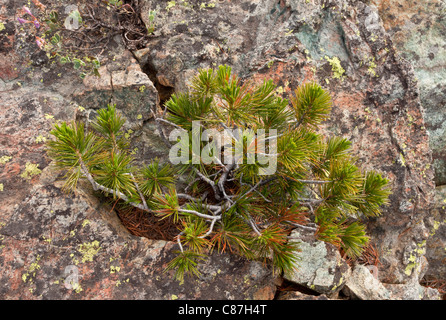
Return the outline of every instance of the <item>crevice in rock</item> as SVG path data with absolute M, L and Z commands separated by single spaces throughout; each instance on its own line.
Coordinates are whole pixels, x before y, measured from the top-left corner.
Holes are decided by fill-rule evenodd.
M 160 83 L 158 80 L 157 76 L 158 72 L 153 64 L 149 61 L 142 65 L 141 64 L 141 69 L 144 73 L 148 75 L 149 79 L 151 80 L 159 94 L 160 102 L 159 104 L 161 108 L 163 107 L 165 102 L 169 100 L 171 96 L 175 91 L 175 88 L 170 86 L 166 86 Z
M 108 202 L 113 208 L 120 222 L 130 234 L 152 240 L 174 241 L 174 239 L 178 234 L 178 228 L 181 226 L 171 217 L 163 218 L 136 208 L 127 206 L 123 200 L 114 200 L 104 195 L 98 194 L 102 202 Z
M 299 284 L 290 281 L 285 279 L 282 279 L 282 283 L 278 287 L 273 300 L 277 300 L 285 293 L 290 291 L 299 292 L 306 295 L 314 296 L 318 296 L 322 295 L 318 292 Z

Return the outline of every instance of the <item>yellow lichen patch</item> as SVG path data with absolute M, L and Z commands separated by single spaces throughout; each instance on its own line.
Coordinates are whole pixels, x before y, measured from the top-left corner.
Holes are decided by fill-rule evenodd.
M 4 164 L 10 161 L 12 158 L 11 156 L 3 156 L 1 157 L 0 158 L 0 164 Z
M 331 76 L 335 79 L 339 79 L 343 80 L 344 76 L 345 70 L 342 66 L 340 61 L 338 57 L 335 57 L 331 58 L 327 56 L 323 57 L 329 62 L 332 68 L 333 75 Z
M 284 92 L 284 90 L 282 86 L 278 86 L 280 87 L 277 87 L 276 92 L 277 94 L 282 95 Z
M 4 187 L 3 183 L 0 183 L 0 192 L 4 191 Z
M 32 177 L 41 173 L 41 171 L 42 170 L 38 169 L 39 164 L 35 164 L 28 162 L 27 162 L 25 166 L 25 170 L 20 176 L 25 179 L 30 180 Z
M 375 58 L 374 57 L 370 59 L 368 63 L 369 65 L 367 72 L 371 75 L 375 77 L 379 77 L 378 76 L 375 70 L 377 66 L 375 62 Z
M 406 268 L 405 270 L 405 274 L 409 276 L 412 274 L 412 270 L 416 267 L 416 263 L 412 263 L 414 262 L 410 263 L 409 263 Z
M 441 222 L 439 221 L 434 221 L 434 225 L 430 233 L 431 236 L 435 235 L 436 232 L 439 228 L 441 224 Z
M 116 273 L 120 271 L 122 269 L 118 266 L 110 266 L 110 274 Z
M 99 241 L 95 240 L 89 243 L 85 243 L 80 245 L 78 250 L 82 255 L 81 261 L 84 263 L 87 262 L 92 262 L 94 257 L 99 251 L 101 247 L 99 245 Z
M 130 137 L 133 132 L 134 131 L 130 129 L 128 130 L 127 131 L 124 135 L 126 139 L 130 139 Z
M 88 219 L 84 219 L 86 220 L 83 220 L 82 225 L 82 227 L 84 227 L 89 224 L 90 224 L 90 221 Z
M 175 1 L 170 1 L 167 3 L 166 9 L 168 12 L 171 8 L 175 7 L 176 3 Z
M 42 135 L 40 133 L 40 135 L 36 137 L 35 142 L 38 143 L 46 142 L 47 138 Z
M 72 287 L 72 288 L 76 293 L 80 293 L 82 290 L 83 292 L 83 290 L 79 283 L 75 282 L 77 283 L 71 283 Z
M 28 269 L 27 272 L 22 275 L 22 281 L 26 283 L 28 280 L 28 282 L 32 282 L 32 278 L 36 276 L 36 272 L 41 268 L 39 264 L 37 263 L 39 262 L 41 258 L 39 254 L 36 258 L 35 262 L 31 263 L 31 264 Z
M 404 167 L 406 166 L 406 162 L 404 157 L 402 153 L 400 153 L 400 159 L 399 159 L 402 166 Z
M 73 264 L 77 265 L 79 264 L 79 260 L 74 256 L 74 253 L 71 253 L 70 256 L 72 259 Z

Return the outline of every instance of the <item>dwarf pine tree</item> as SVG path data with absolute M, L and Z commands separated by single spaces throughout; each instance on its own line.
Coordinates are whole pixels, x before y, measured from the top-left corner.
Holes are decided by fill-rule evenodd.
M 315 83 L 306 83 L 297 88 L 289 101 L 276 95 L 276 85 L 270 80 L 258 84 L 248 81 L 242 83 L 227 65 L 214 69 L 201 69 L 191 81 L 190 91 L 175 94 L 167 101 L 161 114 L 153 114 L 161 135 L 170 147 L 170 163 L 161 164 L 157 159 L 142 168 L 136 167 L 122 128 L 125 121 L 113 105 L 99 111 L 97 118 L 90 130 L 85 130 L 84 124 L 75 122 L 56 124 L 51 132 L 54 138 L 48 144 L 48 152 L 57 166 L 66 170 L 66 190 L 74 189 L 79 179 L 87 179 L 94 189 L 158 217 L 172 217 L 181 227 L 176 238 L 179 253 L 169 264 L 167 269 L 174 269 L 176 278 L 182 282 L 185 274 L 199 275 L 198 264 L 213 250 L 220 252 L 230 251 L 252 259 L 270 262 L 277 270 L 290 269 L 296 266 L 299 249 L 295 242 L 289 241 L 291 229 L 300 228 L 312 230 L 319 239 L 334 244 L 351 257 L 359 257 L 370 239 L 361 220 L 380 215 L 381 206 L 387 204 L 389 192 L 388 181 L 375 171 L 362 172 L 351 153 L 351 143 L 342 137 L 326 137 L 318 132 L 319 127 L 329 116 L 332 106 L 330 94 Z M 178 176 L 186 176 L 188 185 L 177 183 Z

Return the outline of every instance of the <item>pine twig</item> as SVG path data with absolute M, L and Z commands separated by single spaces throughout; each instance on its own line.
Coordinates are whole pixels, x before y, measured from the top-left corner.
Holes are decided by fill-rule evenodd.
M 203 214 L 194 210 L 182 209 L 181 208 L 177 210 L 180 212 L 181 212 L 193 214 L 199 217 L 210 220 L 220 220 L 222 216 L 220 215 L 216 216 L 212 216 L 205 214 Z
M 80 155 L 78 155 L 79 157 L 79 163 L 83 174 L 91 184 L 93 188 L 95 191 L 99 190 L 103 191 L 107 193 L 113 194 L 117 196 L 124 201 L 137 208 L 151 213 L 155 213 L 153 211 L 148 208 L 145 207 L 145 205 L 136 203 L 134 202 L 130 202 L 130 199 L 123 193 L 117 190 L 114 190 L 101 185 L 96 182 L 88 170 Z
M 146 210 L 149 211 L 149 209 L 144 196 L 141 191 L 138 184 L 137 184 L 136 180 L 131 172 L 130 175 L 134 182 L 134 184 L 141 199 Z
M 205 238 L 211 234 L 213 230 L 215 223 L 217 220 L 218 219 L 213 219 L 211 222 L 210 228 L 209 229 L 207 233 L 197 238 Z
M 219 194 L 218 195 L 218 191 L 214 181 L 208 178 L 203 174 L 196 168 L 192 166 L 193 171 L 200 177 L 200 179 L 209 184 L 212 188 L 214 192 L 215 198 L 218 200 L 222 199 L 221 198 Z

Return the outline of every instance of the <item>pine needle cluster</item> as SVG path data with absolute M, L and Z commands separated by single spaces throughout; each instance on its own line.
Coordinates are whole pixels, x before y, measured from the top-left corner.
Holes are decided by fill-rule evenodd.
M 73 190 L 80 178 L 87 179 L 94 188 L 152 215 L 171 217 L 182 226 L 176 238 L 179 247 L 178 256 L 169 263 L 167 270 L 174 269 L 176 278 L 183 282 L 185 274 L 199 275 L 199 265 L 212 251 L 237 253 L 248 258 L 270 263 L 277 271 L 295 268 L 298 262 L 299 245 L 289 239 L 291 230 L 298 228 L 313 230 L 319 239 L 336 245 L 351 257 L 358 257 L 367 245 L 369 238 L 362 220 L 380 215 L 380 208 L 388 202 L 389 190 L 388 181 L 375 171 L 362 172 L 351 154 L 351 142 L 341 137 L 326 137 L 318 132 L 321 123 L 328 119 L 332 106 L 331 95 L 316 83 L 306 83 L 297 88 L 289 102 L 276 94 L 276 85 L 270 80 L 258 84 L 250 81 L 242 82 L 228 66 L 199 70 L 192 80 L 189 92 L 176 93 L 165 103 L 162 115 L 152 114 L 167 145 L 181 144 L 186 161 L 174 165 L 156 160 L 142 168 L 136 167 L 122 128 L 125 121 L 113 105 L 100 110 L 92 128 L 86 131 L 82 123 L 68 123 L 56 124 L 51 132 L 54 138 L 48 144 L 48 152 L 56 164 L 67 171 L 65 188 Z M 207 129 L 218 133 L 233 132 L 226 141 L 224 151 L 215 148 L 221 141 L 215 138 L 198 139 L 199 149 L 204 151 L 197 154 L 193 139 L 203 134 Z M 188 139 L 170 141 L 166 132 L 173 128 L 187 134 Z M 262 174 L 266 164 L 262 157 L 275 162 L 275 171 L 269 175 Z M 179 176 L 187 176 L 189 185 L 181 187 L 177 182 Z M 242 150 L 243 158 L 227 157 L 236 150 Z M 257 146 L 261 139 L 266 145 L 263 151 Z M 192 125 L 194 120 L 200 122 L 198 130 Z M 272 140 L 277 143 L 272 154 Z M 252 132 L 264 132 L 255 136 Z

